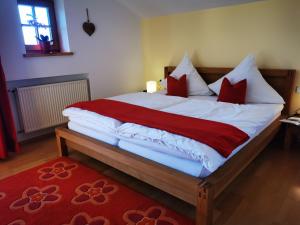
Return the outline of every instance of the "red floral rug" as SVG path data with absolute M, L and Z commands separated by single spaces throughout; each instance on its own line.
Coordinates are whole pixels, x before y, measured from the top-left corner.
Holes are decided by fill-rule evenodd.
M 140 194 L 113 180 L 102 175 L 98 172 L 68 158 L 60 158 L 40 166 L 18 174 L 0 181 L 0 224 L 3 225 L 124 225 L 192 225 L 194 222 L 174 212 L 151 199 Z

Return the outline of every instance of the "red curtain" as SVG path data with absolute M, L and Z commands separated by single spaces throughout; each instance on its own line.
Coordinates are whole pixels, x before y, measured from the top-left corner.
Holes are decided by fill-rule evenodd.
M 6 84 L 5 76 L 1 62 L 1 57 L 0 59 L 0 159 L 5 159 L 3 158 L 7 157 L 9 151 L 16 152 L 18 152 L 20 148 L 19 147 L 17 140 L 16 130 L 14 124 L 13 118 L 10 106 L 8 95 Z

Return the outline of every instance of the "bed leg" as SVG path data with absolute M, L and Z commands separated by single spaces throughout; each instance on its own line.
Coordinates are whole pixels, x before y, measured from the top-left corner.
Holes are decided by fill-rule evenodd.
M 196 225 L 212 225 L 213 223 L 213 193 L 214 195 L 213 190 L 209 184 L 205 183 L 206 184 L 200 184 L 197 198 L 196 219 Z
M 67 156 L 69 155 L 68 151 L 68 147 L 67 147 L 65 139 L 57 135 L 56 136 L 58 150 L 58 154 L 61 158 L 63 156 Z

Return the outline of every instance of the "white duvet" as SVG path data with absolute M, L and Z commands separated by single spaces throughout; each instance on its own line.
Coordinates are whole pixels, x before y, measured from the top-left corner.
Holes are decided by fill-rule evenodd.
M 161 109 L 163 111 L 182 115 L 216 121 L 232 125 L 240 129 L 246 133 L 252 138 L 254 137 L 282 111 L 284 105 L 278 104 L 253 104 L 241 105 L 205 100 L 189 99 L 185 101 L 172 106 Z M 175 152 L 183 153 L 184 157 L 191 160 L 200 161 L 210 172 L 214 171 L 227 160 L 216 151 L 210 147 L 195 140 L 161 130 L 147 127 L 131 123 L 125 123 L 117 129 L 118 137 L 127 139 L 145 141 L 163 147 L 160 149 L 171 149 Z M 244 146 L 242 145 L 232 153 L 232 155 Z
M 114 133 L 117 127 L 119 127 L 122 123 L 121 121 L 95 113 L 90 111 L 84 110 L 77 108 L 71 107 L 63 110 L 63 115 L 69 118 L 70 121 L 75 121 L 81 125 L 92 128 L 98 130 L 104 130 L 108 133 Z M 167 96 L 159 94 L 152 94 L 141 92 L 136 93 L 132 93 L 111 97 L 106 99 L 116 100 L 119 101 L 133 104 L 153 109 L 159 110 L 187 100 L 188 99 L 180 97 L 172 96 Z
M 276 104 L 255 104 L 239 105 L 227 103 L 217 102 L 215 96 L 210 96 L 206 98 L 194 96 L 193 98 L 185 98 L 170 96 L 159 94 L 150 94 L 141 92 L 122 95 L 109 98 L 110 99 L 124 102 L 168 112 L 178 114 L 221 122 L 233 125 L 247 133 L 250 137 L 250 141 L 254 137 L 277 116 L 279 115 L 284 105 Z M 197 161 L 203 165 L 208 171 L 213 172 L 247 143 L 238 147 L 227 159 L 220 155 L 217 151 L 206 145 L 191 139 L 164 131 L 143 126 L 131 123 L 123 123 L 115 119 L 77 108 L 68 108 L 63 111 L 63 115 L 68 117 L 70 121 L 73 121 L 82 126 L 96 131 L 112 135 L 117 138 L 132 142 L 150 149 L 190 160 Z

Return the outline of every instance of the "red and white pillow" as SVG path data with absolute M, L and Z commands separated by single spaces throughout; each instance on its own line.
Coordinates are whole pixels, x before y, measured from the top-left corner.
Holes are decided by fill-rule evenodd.
M 182 60 L 178 66 L 176 68 L 170 75 L 172 77 L 178 79 L 184 75 L 186 75 L 188 90 L 188 94 L 189 96 L 194 95 L 212 95 L 213 93 L 209 90 L 208 86 L 203 79 L 199 74 L 193 65 L 189 58 L 187 54 L 185 54 Z M 167 79 L 164 79 L 161 83 L 161 85 L 165 88 L 167 88 Z
M 282 97 L 266 82 L 256 66 L 255 55 L 249 55 L 233 70 L 215 82 L 209 85 L 208 86 L 199 74 L 191 62 L 187 54 L 185 54 L 181 62 L 171 74 L 170 77 L 176 78 L 178 80 L 184 75 L 186 75 L 187 91 L 187 96 L 196 95 L 208 96 L 213 94 L 210 89 L 219 96 L 219 101 L 231 102 L 240 104 L 245 103 L 262 103 L 283 104 L 285 103 Z M 242 90 L 245 84 L 241 84 L 238 82 L 245 80 L 246 82 L 246 87 L 245 94 Z M 164 79 L 161 84 L 167 89 L 168 80 Z M 223 81 L 225 82 L 222 93 L 220 94 Z M 183 89 L 179 96 L 183 96 Z M 234 88 L 236 84 L 239 88 Z M 227 81 L 223 80 L 227 77 Z M 168 91 L 170 95 L 173 93 Z M 233 96 L 235 95 L 242 95 L 240 96 Z M 233 84 L 233 87 L 229 86 Z
M 175 78 L 171 76 L 168 76 L 167 79 L 167 95 L 175 96 L 186 97 L 184 98 L 188 97 L 188 87 L 187 82 L 186 75 L 182 75 L 178 80 Z
M 220 95 L 221 88 L 224 78 L 226 78 L 232 83 L 236 83 L 242 80 L 247 80 L 247 84 L 246 97 L 245 103 L 264 103 L 283 104 L 285 103 L 282 97 L 266 82 L 256 66 L 255 58 L 253 55 L 249 55 L 232 71 L 215 82 L 209 85 L 208 85 L 210 89 L 214 91 L 218 95 Z
M 245 79 L 235 84 L 231 84 L 229 80 L 225 77 L 222 82 L 221 88 L 220 91 L 218 98 L 218 101 L 231 103 L 236 104 L 245 104 L 246 95 L 247 85 L 247 80 Z

